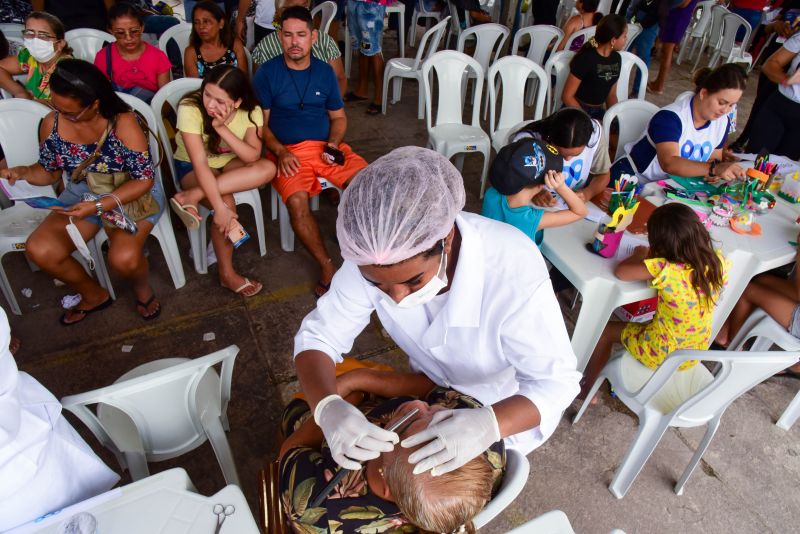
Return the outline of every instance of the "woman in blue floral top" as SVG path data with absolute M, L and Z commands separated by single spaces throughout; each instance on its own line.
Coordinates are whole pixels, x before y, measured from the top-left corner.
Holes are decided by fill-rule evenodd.
M 138 221 L 138 231 L 133 234 L 107 224 L 105 228 L 109 241 L 108 262 L 114 271 L 132 282 L 138 314 L 145 320 L 153 319 L 160 314 L 160 305 L 149 283 L 149 265 L 143 254 L 143 245 L 165 207 L 164 194 L 155 176 L 146 136 L 129 106 L 117 96 L 105 75 L 91 63 L 69 59 L 59 63 L 50 80 L 52 112 L 45 117 L 40 126 L 40 155 L 39 162 L 0 171 L 0 175 L 12 181 L 23 178 L 33 185 L 51 185 L 57 183 L 65 172 L 68 176 L 97 151 L 99 156 L 85 169 L 90 172 L 108 173 L 127 172 L 130 178 L 112 192 L 122 204 L 131 202 L 150 192 L 159 209 L 156 214 Z M 100 229 L 101 220 L 98 214 L 117 208 L 117 200 L 111 196 L 101 197 L 99 202 L 83 200 L 83 195 L 90 192 L 86 179 L 76 182 L 68 179 L 59 199 L 65 207 L 53 207 L 53 211 L 29 237 L 26 244 L 26 255 L 43 270 L 80 293 L 82 301 L 62 315 L 61 324 L 71 325 L 84 320 L 88 314 L 107 308 L 113 302 L 107 290 L 100 286 L 71 255 L 77 248 L 65 229 L 72 220 L 85 241 L 89 241 Z M 105 137 L 99 151 L 98 142 Z
M 365 463 L 362 470 L 349 472 L 318 507 L 310 506 L 339 469 L 304 400 L 296 399 L 287 406 L 282 423 L 283 434 L 288 436 L 280 450 L 280 489 L 283 508 L 292 530 L 297 533 L 380 534 L 420 532 L 473 532 L 472 519 L 485 505 L 500 485 L 505 465 L 505 451 L 502 440 L 494 444 L 484 453 L 457 470 L 435 477 L 428 472 L 417 475 L 412 474 L 414 466 L 407 461 L 413 450 L 396 445 L 393 450 Z M 416 407 L 421 411 L 396 430 L 401 440 L 426 428 L 435 412 L 444 409 L 481 407 L 478 401 L 456 391 L 438 387 L 422 374 L 385 372 L 372 369 L 356 369 L 337 378 L 338 393 L 356 406 L 375 424 L 389 426 Z

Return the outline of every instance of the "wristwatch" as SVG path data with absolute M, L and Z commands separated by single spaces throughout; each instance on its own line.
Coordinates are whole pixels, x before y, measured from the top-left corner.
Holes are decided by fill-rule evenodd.
M 716 176 L 715 172 L 716 166 L 719 162 L 720 161 L 715 159 L 710 162 L 710 165 L 708 175 L 710 177 L 712 177 Z
M 104 210 L 101 201 L 98 200 L 95 204 L 96 211 L 96 215 L 99 217 L 103 215 Z

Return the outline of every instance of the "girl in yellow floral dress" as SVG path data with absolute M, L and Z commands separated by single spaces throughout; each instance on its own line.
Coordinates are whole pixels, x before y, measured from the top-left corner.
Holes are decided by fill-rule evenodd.
M 722 288 L 726 284 L 730 262 L 714 249 L 710 235 L 691 208 L 679 203 L 670 203 L 655 209 L 647 223 L 649 247 L 637 247 L 633 255 L 620 263 L 615 270 L 615 275 L 622 280 L 649 280 L 651 286 L 658 291 L 658 302 L 653 320 L 648 323 L 630 323 L 608 322 L 585 370 L 580 398 L 584 397 L 609 359 L 613 343 L 621 343 L 631 356 L 644 366 L 656 370 L 669 354 L 678 349 L 693 349 L 706 350 L 711 342 L 713 310 Z M 680 365 L 679 370 L 686 370 L 697 364 L 696 359 Z

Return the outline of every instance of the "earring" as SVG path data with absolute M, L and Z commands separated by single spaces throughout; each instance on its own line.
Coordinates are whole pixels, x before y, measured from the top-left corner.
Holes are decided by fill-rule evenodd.
M 381 466 L 382 467 L 378 467 L 378 472 L 381 477 L 381 478 L 385 478 L 384 477 L 383 467 Z

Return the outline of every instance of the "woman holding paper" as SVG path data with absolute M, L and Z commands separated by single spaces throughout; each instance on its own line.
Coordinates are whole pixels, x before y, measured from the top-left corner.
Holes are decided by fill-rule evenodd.
M 748 152 L 757 153 L 763 151 L 788 157 L 795 160 L 800 158 L 800 100 L 800 33 L 796 33 L 778 50 L 767 60 L 762 69 L 762 73 L 778 85 L 778 90 L 767 99 L 755 120 L 748 145 Z
M 744 176 L 744 170 L 736 163 L 722 161 L 722 153 L 731 126 L 728 114 L 741 97 L 745 86 L 745 74 L 742 68 L 734 64 L 726 64 L 712 71 L 706 68 L 699 70 L 695 75 L 695 94 L 690 98 L 679 98 L 673 103 L 659 110 L 651 119 L 646 130 L 640 139 L 625 146 L 625 155 L 615 162 L 611 171 L 612 179 L 616 180 L 623 174 L 636 174 L 642 184 L 667 178 L 671 175 L 686 177 L 702 176 L 710 182 Z
M 165 205 L 164 194 L 155 176 L 147 139 L 133 112 L 115 93 L 108 78 L 91 63 L 72 59 L 59 62 L 50 81 L 53 111 L 44 118 L 40 126 L 40 155 L 37 163 L 0 170 L 0 176 L 12 182 L 23 179 L 34 185 L 51 185 L 61 180 L 63 171 L 70 176 L 59 199 L 64 207 L 52 207 L 53 211 L 29 237 L 26 244 L 26 255 L 44 271 L 81 293 L 81 301 L 62 315 L 60 322 L 66 326 L 78 323 L 91 313 L 107 308 L 113 302 L 107 290 L 100 286 L 71 255 L 77 247 L 88 255 L 84 242 L 93 238 L 100 228 L 102 218 L 107 221 L 122 204 L 130 216 L 133 203 L 148 205 L 132 232 L 105 222 L 109 243 L 108 261 L 113 270 L 132 281 L 138 314 L 145 320 L 155 319 L 160 314 L 160 305 L 149 283 L 149 265 L 143 254 L 144 243 L 163 211 Z M 106 178 L 114 172 L 114 182 L 124 181 L 109 194 L 87 200 L 86 194 L 93 194 L 87 182 Z

